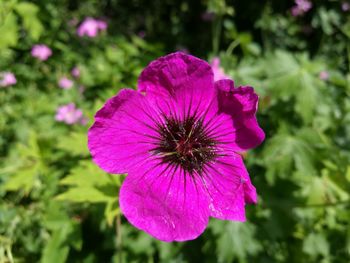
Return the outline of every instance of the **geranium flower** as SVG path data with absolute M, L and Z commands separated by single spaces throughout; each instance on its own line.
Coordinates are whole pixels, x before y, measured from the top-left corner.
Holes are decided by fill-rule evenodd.
M 347 2 L 342 2 L 341 6 L 342 10 L 342 11 L 346 12 L 350 10 L 350 4 Z
M 76 65 L 71 71 L 71 75 L 76 78 L 79 78 L 80 76 L 80 70 Z
M 187 54 L 178 52 L 157 59 L 146 67 L 139 78 L 137 91 L 130 89 L 123 89 L 114 97 L 108 100 L 95 116 L 95 121 L 88 133 L 88 147 L 96 164 L 109 173 L 129 173 L 121 186 L 119 199 L 121 210 L 130 223 L 158 239 L 165 241 L 183 241 L 197 238 L 206 228 L 210 216 L 218 219 L 245 221 L 245 203 L 257 203 L 257 195 L 241 157 L 237 152 L 245 151 L 258 145 L 264 140 L 264 133 L 258 124 L 255 115 L 257 109 L 258 97 L 250 86 L 235 88 L 233 81 L 227 79 L 214 82 L 212 67 L 207 62 Z
M 321 71 L 319 74 L 319 78 L 322 80 L 328 80 L 329 78 L 329 73 L 328 72 L 324 70 L 325 71 Z
M 214 20 L 215 18 L 215 13 L 213 12 L 207 11 L 201 14 L 201 18 L 203 21 L 210 22 Z
M 39 45 L 35 45 L 32 47 L 31 54 L 32 56 L 39 59 L 39 60 L 44 61 L 48 59 L 52 54 L 52 50 L 47 46 L 43 44 L 37 44 Z
M 292 7 L 291 12 L 292 15 L 295 16 L 300 16 L 309 11 L 312 7 L 312 3 L 310 1 L 306 0 L 295 0 L 295 3 L 296 5 Z
M 58 107 L 55 117 L 55 121 L 63 122 L 70 125 L 77 123 L 84 125 L 87 123 L 87 119 L 83 116 L 83 111 L 77 108 L 76 107 L 74 103 L 69 103 L 69 104 Z
M 65 89 L 69 89 L 73 87 L 74 83 L 71 79 L 69 79 L 66 77 L 62 77 L 61 79 L 60 77 L 58 84 L 60 88 Z
M 11 86 L 16 84 L 17 82 L 16 78 L 14 74 L 10 72 L 4 72 L 0 73 L 0 87 L 6 87 Z
M 87 17 L 80 25 L 77 30 L 77 34 L 81 37 L 84 36 L 92 37 L 96 37 L 100 31 L 108 29 L 107 28 L 107 24 L 105 21 L 92 18 L 93 17 Z

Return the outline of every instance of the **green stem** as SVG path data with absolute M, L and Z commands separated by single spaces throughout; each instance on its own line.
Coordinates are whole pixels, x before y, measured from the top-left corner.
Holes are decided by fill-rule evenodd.
M 118 215 L 116 217 L 116 234 L 117 238 L 116 243 L 118 258 L 118 263 L 122 263 L 122 232 L 121 234 L 122 229 L 121 220 L 121 216 L 119 212 Z
M 235 39 L 237 40 L 232 41 L 226 51 L 226 55 L 231 55 L 233 51 L 240 43 L 239 39 Z
M 7 246 L 5 249 L 6 251 L 7 257 L 9 261 L 9 263 L 13 263 L 13 261 L 14 263 L 12 254 L 11 250 L 11 246 Z
M 222 15 L 218 15 L 217 20 L 216 18 L 214 23 L 213 30 L 213 53 L 216 54 L 218 53 L 219 49 L 220 40 L 221 34 Z

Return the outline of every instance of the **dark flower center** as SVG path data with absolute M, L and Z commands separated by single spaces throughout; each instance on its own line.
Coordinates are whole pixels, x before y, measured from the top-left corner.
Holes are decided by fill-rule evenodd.
M 166 117 L 164 124 L 158 126 L 158 130 L 160 137 L 160 139 L 156 146 L 152 151 L 154 154 L 159 155 L 163 163 L 170 163 L 177 167 L 182 167 L 182 169 L 192 175 L 196 172 L 197 174 L 201 175 L 205 164 L 215 158 L 216 154 L 216 141 L 209 136 L 203 123 L 202 119 L 194 117 L 188 117 L 184 120 L 179 120 L 172 117 Z

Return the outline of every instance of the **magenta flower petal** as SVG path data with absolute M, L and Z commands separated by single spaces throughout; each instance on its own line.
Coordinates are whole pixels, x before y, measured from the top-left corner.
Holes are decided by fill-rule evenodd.
M 262 142 L 264 134 L 258 125 L 255 115 L 257 108 L 258 97 L 250 87 L 234 88 L 231 79 L 214 82 L 212 69 L 207 62 L 182 53 L 174 53 L 152 62 L 142 73 L 139 79 L 138 91 L 126 89 L 120 91 L 118 95 L 110 99 L 95 115 L 95 121 L 88 134 L 88 147 L 96 164 L 109 173 L 128 173 L 120 191 L 120 207 L 126 218 L 136 227 L 163 241 L 181 241 L 193 239 L 202 233 L 207 225 L 209 216 L 230 220 L 245 221 L 245 204 L 257 202 L 257 195 L 241 158 L 237 152 L 251 148 Z
M 120 191 L 120 207 L 122 212 L 133 225 L 160 240 L 165 241 L 181 241 L 194 239 L 200 235 L 204 230 L 208 223 L 209 215 L 209 205 L 208 198 L 201 184 L 194 178 L 188 178 L 179 167 L 172 167 L 166 164 L 159 164 L 157 160 L 151 160 L 142 164 L 142 168 L 133 169 L 126 178 Z
M 138 85 L 138 91 L 147 93 L 147 96 L 156 100 L 158 104 L 162 104 L 170 98 L 177 102 L 178 111 L 185 111 L 189 104 L 191 105 L 190 110 L 194 110 L 198 108 L 203 109 L 210 107 L 211 110 L 215 110 L 216 104 L 216 92 L 213 81 L 213 73 L 210 65 L 205 61 L 181 52 L 178 52 L 162 57 L 152 62 L 144 69 L 139 78 Z
M 211 164 L 206 167 L 206 173 L 207 177 L 205 177 L 208 192 L 211 199 L 211 204 L 210 208 L 211 212 L 211 216 L 221 219 L 229 220 L 244 221 L 246 220 L 245 215 L 245 210 L 244 208 L 246 203 L 257 203 L 257 198 L 256 189 L 251 183 L 250 179 L 240 155 L 233 153 L 218 158 L 215 164 Z
M 218 93 L 219 107 L 219 112 L 226 114 L 231 116 L 234 130 L 230 138 L 234 137 L 232 145 L 235 150 L 244 151 L 256 147 L 264 140 L 265 136 L 264 132 L 259 126 L 255 115 L 257 110 L 258 101 L 258 97 L 254 91 L 254 89 L 250 87 L 244 87 L 234 88 L 234 82 L 231 80 L 221 80 L 214 83 L 220 93 Z
M 153 139 L 156 135 L 154 130 L 151 126 L 152 122 L 151 116 L 152 112 L 145 97 L 136 91 L 125 89 L 120 91 L 118 95 L 108 100 L 101 110 L 99 110 L 95 116 L 95 122 L 89 131 L 88 138 L 89 136 L 88 146 L 95 162 L 106 171 L 110 173 L 124 173 L 141 161 L 148 158 Z

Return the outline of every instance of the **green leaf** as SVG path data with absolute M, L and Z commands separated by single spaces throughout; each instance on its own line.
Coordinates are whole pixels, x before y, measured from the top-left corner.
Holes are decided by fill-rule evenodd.
M 324 256 L 328 256 L 329 254 L 329 246 L 328 242 L 326 238 L 323 234 L 319 233 L 310 233 L 305 239 L 303 243 L 303 251 L 307 254 L 314 258 L 315 258 L 319 255 Z
M 60 183 L 62 185 L 71 186 L 68 190 L 56 196 L 56 200 L 65 200 L 75 202 L 80 202 L 97 203 L 104 202 L 108 203 L 110 202 L 114 202 L 117 197 L 118 189 L 120 185 L 120 181 L 118 178 L 119 175 L 112 176 L 104 172 L 89 160 L 80 162 L 80 165 L 73 169 L 69 175 L 61 180 Z M 109 209 L 114 210 L 109 207 Z
M 21 168 L 15 173 L 9 177 L 4 186 L 5 191 L 17 191 L 21 189 L 23 189 L 25 194 L 28 194 L 33 187 L 37 178 L 40 167 L 39 169 L 38 165 L 34 165 L 34 166 L 26 168 Z
M 1 24 L 0 25 L 0 49 L 9 47 L 14 46 L 16 46 L 18 41 L 18 28 L 16 16 L 15 17 L 14 13 L 9 13 L 5 18 L 3 23 Z
M 112 199 L 111 197 L 106 195 L 102 192 L 94 188 L 90 187 L 76 187 L 70 189 L 63 193 L 55 197 L 56 200 L 64 200 L 74 202 L 83 202 L 94 203 L 107 202 L 111 200 Z
M 39 9 L 35 4 L 27 2 L 21 2 L 16 5 L 15 8 L 18 14 L 22 17 L 25 29 L 29 32 L 30 36 L 33 40 L 38 40 L 40 36 L 43 31 L 43 26 L 37 16 Z
M 278 51 L 273 54 L 268 56 L 266 60 L 262 65 L 264 68 L 268 77 L 267 86 L 271 92 L 273 101 L 281 100 L 287 102 L 289 102 L 291 98 L 295 98 L 295 110 L 301 117 L 305 123 L 310 123 L 313 119 L 317 105 L 323 98 L 319 96 L 320 92 L 320 88 L 324 88 L 324 84 L 318 77 L 319 72 L 324 68 L 323 63 L 316 61 L 310 61 L 308 57 L 304 54 L 301 54 L 294 56 L 290 53 L 283 51 Z
M 303 130 L 302 130 L 296 135 L 292 135 L 282 131 L 269 140 L 263 152 L 264 163 L 268 168 L 266 176 L 270 184 L 274 183 L 276 177 L 286 178 L 294 168 L 295 169 L 304 175 L 313 175 L 316 173 L 314 165 L 315 151 L 314 144 L 310 144 L 308 140 L 305 140 Z
M 71 230 L 69 229 L 67 225 L 63 225 L 62 224 L 61 229 L 54 231 L 50 239 L 47 243 L 45 247 L 44 246 L 43 254 L 40 261 L 42 263 L 50 263 L 54 262 L 61 263 L 65 263 L 68 256 L 69 250 L 69 246 L 64 243 L 66 239 L 67 236 Z
M 29 193 L 36 183 L 41 184 L 37 177 L 41 174 L 45 173 L 47 169 L 42 159 L 41 152 L 38 144 L 37 135 L 31 131 L 29 135 L 28 142 L 27 144 L 18 144 L 16 148 L 17 152 L 15 158 L 18 165 L 15 169 L 9 176 L 6 181 L 4 186 L 5 190 L 10 191 L 17 191 L 23 189 L 25 194 Z
M 345 175 L 348 182 L 350 182 L 350 166 L 347 166 L 346 173 L 346 175 Z
M 243 261 L 250 255 L 254 255 L 258 253 L 262 248 L 260 244 L 256 241 L 254 237 L 255 233 L 255 229 L 254 225 L 247 222 L 244 223 L 240 222 L 235 222 L 231 221 L 227 222 L 221 221 L 215 221 L 211 225 L 214 233 L 218 235 L 217 242 L 217 252 L 218 262 L 232 262 L 233 259 L 238 259 Z
M 86 133 L 80 132 L 73 132 L 67 136 L 63 137 L 60 138 L 57 145 L 58 148 L 67 152 L 70 154 L 75 155 L 81 155 L 85 156 L 89 155 L 89 152 L 87 146 L 87 137 Z
M 61 180 L 60 184 L 64 185 L 80 187 L 88 188 L 89 187 L 99 186 L 109 184 L 114 179 L 98 167 L 90 160 L 88 161 L 81 161 L 77 167 L 73 168 L 69 175 Z

